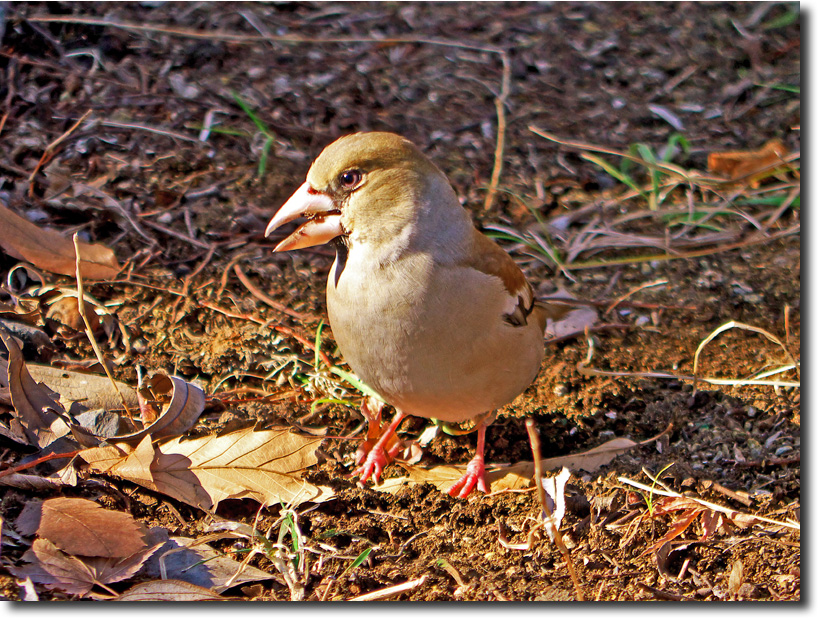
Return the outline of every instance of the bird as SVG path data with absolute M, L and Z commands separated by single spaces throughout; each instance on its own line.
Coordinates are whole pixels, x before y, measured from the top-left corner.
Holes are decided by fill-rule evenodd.
M 362 484 L 372 477 L 378 484 L 382 471 L 397 451 L 395 431 L 408 415 L 454 423 L 474 422 L 478 433 L 477 448 L 463 475 L 449 490 L 451 496 L 466 497 L 476 488 L 486 494 L 485 433 L 495 410 L 511 402 L 536 379 L 544 354 L 544 334 L 547 318 L 553 316 L 549 304 L 538 300 L 519 266 L 502 248 L 476 228 L 444 173 L 410 140 L 391 132 L 360 132 L 341 137 L 326 147 L 310 166 L 305 181 L 277 211 L 265 229 L 266 238 L 288 222 L 305 220 L 274 247 L 275 253 L 331 243 L 337 253 L 327 279 L 326 297 L 329 325 L 342 356 L 358 377 L 396 411 L 392 421 L 382 427 L 379 411 L 361 407 L 371 426 L 353 472 Z

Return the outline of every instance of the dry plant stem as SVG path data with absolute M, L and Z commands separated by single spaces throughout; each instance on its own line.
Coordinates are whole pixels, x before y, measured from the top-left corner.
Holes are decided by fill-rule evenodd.
M 613 149 L 588 143 L 561 139 L 531 124 L 528 129 L 537 135 L 558 144 L 583 151 L 592 151 L 612 155 L 626 159 L 644 166 L 650 169 L 662 171 L 668 174 L 676 176 L 688 184 L 705 185 L 719 187 L 733 187 L 750 180 L 761 173 L 771 172 L 785 165 L 799 160 L 801 156 L 799 152 L 791 153 L 776 163 L 754 170 L 743 176 L 729 179 L 701 174 L 697 172 L 690 172 L 679 166 L 669 163 L 650 163 L 639 157 Z
M 622 265 L 627 264 L 639 264 L 654 261 L 667 261 L 679 259 L 696 258 L 770 242 L 779 238 L 799 233 L 801 228 L 799 223 L 790 228 L 771 235 L 756 235 L 750 239 L 706 249 L 672 254 L 658 254 L 642 256 L 618 258 L 606 260 L 596 260 L 582 261 L 563 263 L 562 268 L 569 271 Z
M 189 142 L 200 143 L 199 139 L 183 134 L 167 130 L 134 123 L 125 123 L 108 120 L 101 120 L 100 124 L 107 127 L 134 130 L 139 130 L 157 134 Z
M 232 267 L 253 253 L 253 250 L 245 250 L 247 251 L 242 251 L 234 255 L 227 264 L 222 274 L 220 281 L 220 285 L 215 294 L 216 297 L 221 297 L 227 287 L 228 281 Z
M 141 24 L 131 22 L 73 16 L 41 15 L 43 16 L 28 16 L 25 20 L 40 23 L 70 23 L 100 26 L 107 26 L 129 30 L 161 33 L 197 39 L 218 40 L 240 44 L 250 44 L 262 41 L 272 41 L 282 43 L 364 43 L 370 42 L 380 44 L 409 43 L 429 44 L 494 53 L 501 53 L 500 48 L 489 45 L 472 44 L 440 39 L 411 36 L 378 38 L 341 36 L 317 38 L 298 35 L 248 35 L 216 30 L 208 31 Z
M 725 331 L 735 328 L 751 331 L 762 335 L 772 342 L 780 346 L 787 356 L 797 373 L 797 377 L 801 379 L 800 367 L 786 345 L 781 340 L 771 333 L 761 328 L 736 321 L 729 321 L 716 329 L 704 339 L 700 343 L 695 352 L 693 363 L 694 387 L 694 394 L 697 390 L 698 373 L 697 372 L 700 353 L 709 342 Z
M 381 600 L 403 592 L 411 590 L 420 586 L 427 580 L 428 575 L 426 574 L 417 579 L 408 581 L 404 583 L 378 590 L 352 598 L 347 601 L 372 601 Z
M 511 80 L 511 70 L 508 56 L 505 51 L 501 51 L 500 54 L 503 68 L 502 85 L 501 90 L 495 101 L 496 112 L 498 125 L 496 146 L 495 150 L 493 170 L 490 183 L 484 204 L 484 211 L 486 211 L 492 206 L 497 190 L 502 169 L 506 127 L 505 107 L 509 92 Z
M 208 251 L 203 260 L 199 262 L 199 263 L 195 269 L 185 277 L 181 294 L 176 300 L 172 309 L 172 324 L 176 324 L 178 321 L 176 314 L 179 305 L 184 298 L 188 297 L 190 289 L 190 285 L 194 277 L 204 269 L 211 260 L 217 248 L 215 243 Z
M 149 220 L 145 220 L 144 224 L 166 234 L 187 242 L 198 247 L 208 250 L 211 250 L 212 244 L 204 242 L 192 237 L 174 230 L 165 226 Z
M 34 181 L 36 176 L 42 167 L 52 158 L 57 147 L 75 131 L 88 117 L 92 113 L 90 108 L 65 132 L 47 146 L 43 154 L 28 179 L 29 185 L 29 197 L 34 197 Z
M 132 423 L 134 422 L 133 416 L 128 406 L 126 401 L 106 364 L 102 353 L 94 336 L 86 313 L 81 272 L 81 260 L 78 233 L 74 233 L 73 238 L 76 260 L 76 275 L 78 294 L 78 310 L 85 326 L 85 331 L 97 358 L 121 400 L 126 414 Z
M 82 452 L 82 449 L 69 452 L 50 454 L 28 462 L 12 467 L 10 467 L 0 471 L 0 478 L 9 475 L 13 474 L 26 469 L 34 467 L 42 463 L 53 460 L 67 458 L 72 458 Z
M 786 347 L 790 348 L 790 315 L 791 307 L 787 304 L 783 308 L 784 318 L 785 342 Z
M 650 283 L 643 284 L 629 291 L 625 294 L 614 301 L 607 307 L 603 313 L 606 315 L 612 311 L 625 300 L 634 294 L 644 289 L 668 284 L 668 280 L 660 279 Z
M 543 510 L 549 516 L 549 526 L 551 526 L 554 534 L 554 540 L 563 556 L 567 566 L 568 571 L 574 585 L 577 601 L 584 601 L 584 597 L 579 579 L 576 572 L 569 552 L 563 541 L 562 536 L 557 526 L 552 523 L 552 514 L 545 497 L 545 492 L 542 483 L 541 453 L 539 439 L 534 422 L 531 418 L 527 418 L 526 423 L 526 427 L 533 453 L 535 482 L 537 489 L 539 500 Z
M 684 498 L 718 512 L 730 515 L 740 513 L 735 510 L 695 497 L 680 494 L 671 490 L 662 490 L 654 486 L 649 486 L 624 477 L 617 477 L 618 481 L 637 488 L 646 492 L 673 498 Z M 748 514 L 752 517 L 765 522 L 783 527 L 801 531 L 801 525 L 798 523 L 792 523 L 774 520 L 766 517 L 753 514 Z
M 791 205 L 797 197 L 799 197 L 801 193 L 801 185 L 796 185 L 791 191 L 783 202 L 771 216 L 767 220 L 764 225 L 763 231 L 767 231 L 782 215 Z
M 643 372 L 611 371 L 588 367 L 592 360 L 594 353 L 594 342 L 589 333 L 597 329 L 586 327 L 585 331 L 587 343 L 587 354 L 585 359 L 578 362 L 576 366 L 579 373 L 584 376 L 600 376 L 668 379 L 698 381 L 716 385 L 731 385 L 735 386 L 746 385 L 766 385 L 771 386 L 800 388 L 802 383 L 793 381 L 754 379 L 743 380 L 739 379 L 723 379 L 683 375 L 661 372 Z M 799 367 L 794 363 L 792 366 L 786 366 L 778 369 L 776 373 L 780 373 Z M 550 344 L 554 340 L 548 340 Z
M 255 286 L 245 274 L 239 265 L 235 264 L 233 269 L 242 284 L 250 291 L 252 295 L 276 310 L 286 314 L 297 320 L 304 321 L 308 320 L 308 317 L 301 313 L 295 311 L 289 308 L 285 305 L 277 302 L 267 295 L 262 292 L 259 288 Z

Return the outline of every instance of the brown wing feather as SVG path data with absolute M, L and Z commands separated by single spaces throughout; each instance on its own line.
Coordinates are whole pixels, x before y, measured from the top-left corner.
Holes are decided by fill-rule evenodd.
M 483 273 L 494 276 L 499 278 L 510 296 L 519 300 L 514 311 L 506 316 L 508 322 L 516 326 L 522 326 L 526 324 L 529 317 L 535 307 L 533 290 L 520 269 L 511 257 L 492 240 L 477 230 L 473 229 L 473 244 L 469 266 Z M 539 311 L 536 319 L 545 326 L 545 317 L 541 320 Z

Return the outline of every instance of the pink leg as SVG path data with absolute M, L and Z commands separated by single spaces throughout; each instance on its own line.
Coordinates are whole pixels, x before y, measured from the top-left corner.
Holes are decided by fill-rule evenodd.
M 379 481 L 382 470 L 389 463 L 388 454 L 388 446 L 399 425 L 407 415 L 398 409 L 395 416 L 390 424 L 377 440 L 370 450 L 362 464 L 352 473 L 360 477 L 359 482 L 363 484 L 372 476 L 377 483 Z M 390 453 L 395 450 L 389 449 Z
M 381 434 L 381 420 L 384 403 L 374 398 L 367 397 L 362 401 L 361 408 L 361 412 L 367 422 L 367 437 L 358 448 L 356 453 L 355 462 L 356 466 L 361 465 Z
M 485 476 L 485 464 L 484 460 L 485 442 L 485 437 L 487 425 L 483 419 L 478 429 L 478 438 L 476 454 L 467 466 L 467 470 L 461 479 L 455 483 L 448 492 L 451 496 L 456 496 L 460 498 L 466 498 L 475 487 L 480 491 L 484 493 L 488 492 Z

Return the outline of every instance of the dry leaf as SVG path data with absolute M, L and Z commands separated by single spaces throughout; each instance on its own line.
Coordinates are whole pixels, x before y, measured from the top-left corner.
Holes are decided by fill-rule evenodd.
M 30 444 L 43 448 L 70 432 L 70 428 L 57 412 L 64 412 L 63 407 L 56 401 L 54 393 L 45 386 L 34 381 L 29 372 L 23 359 L 21 351 L 14 338 L 0 326 L 0 336 L 9 354 L 6 374 L 12 403 L 18 420 L 24 429 Z
M 570 471 L 564 467 L 558 474 L 552 477 L 547 477 L 541 478 L 547 501 L 551 499 L 550 504 L 551 515 L 543 513 L 541 517 L 548 523 L 545 529 L 550 539 L 554 542 L 554 531 L 559 530 L 565 513 L 565 485 L 570 477 Z
M 780 163 L 787 154 L 787 149 L 781 139 L 775 138 L 770 140 L 757 150 L 746 150 L 713 152 L 709 154 L 707 163 L 709 172 L 713 174 L 723 176 L 732 180 L 745 180 L 752 186 L 757 186 L 760 179 L 769 175 L 771 167 Z
M 735 599 L 739 593 L 744 581 L 744 567 L 741 559 L 737 559 L 733 564 L 728 581 L 728 592 L 731 597 Z
M 31 548 L 21 557 L 27 564 L 21 567 L 9 569 L 19 578 L 30 577 L 33 582 L 39 583 L 50 589 L 59 589 L 70 594 L 83 595 L 89 593 L 94 585 L 118 582 L 134 575 L 148 558 L 159 548 L 161 544 L 146 548 L 132 556 L 117 560 L 112 558 L 92 558 L 84 559 L 61 552 L 53 543 L 43 539 L 36 539 Z
M 170 395 L 170 400 L 165 406 L 161 414 L 148 426 L 138 431 L 126 434 L 97 434 L 92 427 L 76 425 L 71 426 L 73 434 L 82 445 L 87 446 L 97 445 L 102 438 L 130 445 L 138 445 L 144 437 L 149 436 L 154 440 L 183 434 L 192 428 L 204 409 L 206 400 L 205 394 L 201 388 L 178 377 L 155 374 L 145 382 L 155 385 L 153 392 L 155 397 L 164 397 Z
M 322 502 L 334 496 L 332 489 L 312 485 L 302 479 L 302 472 L 317 463 L 315 452 L 323 439 L 295 434 L 284 428 L 258 431 L 246 429 L 220 436 L 208 436 L 195 439 L 174 439 L 154 447 L 148 436 L 131 452 L 126 446 L 94 448 L 82 451 L 80 456 L 96 470 L 124 478 L 197 507 L 213 510 L 225 498 L 250 498 L 265 504 L 282 502 L 298 504 L 307 501 Z
M 556 293 L 540 299 L 547 304 L 548 311 L 545 335 L 546 339 L 560 339 L 575 334 L 584 332 L 585 328 L 594 326 L 598 321 L 598 313 L 593 307 L 575 307 L 548 302 L 553 299 L 577 300 L 575 296 L 568 292 L 562 290 Z
M 128 557 L 144 549 L 146 545 L 140 525 L 129 514 L 105 509 L 93 501 L 79 498 L 54 498 L 43 502 L 31 501 L 27 503 L 16 522 L 18 530 L 25 535 L 32 535 L 36 533 L 38 537 L 49 540 L 59 549 L 69 554 L 86 556 L 120 558 Z
M 85 332 L 85 323 L 79 310 L 79 300 L 76 294 L 72 296 L 62 296 L 48 303 L 48 309 L 45 316 L 47 320 L 52 320 L 67 327 L 72 331 Z M 101 323 L 91 303 L 84 301 L 86 315 L 92 332 L 97 333 L 100 331 Z
M 231 587 L 251 582 L 273 579 L 275 577 L 250 565 L 245 566 L 204 543 L 197 544 L 195 539 L 177 536 L 169 537 L 167 529 L 160 527 L 153 527 L 147 536 L 151 543 L 164 543 L 159 551 L 146 563 L 143 574 L 149 577 L 165 580 L 179 580 L 221 593 L 227 588 L 229 582 Z
M 376 490 L 391 493 L 397 493 L 405 484 L 412 485 L 430 483 L 442 492 L 446 492 L 464 475 L 465 467 L 458 467 L 450 465 L 440 465 L 427 468 L 403 463 L 399 463 L 407 472 L 406 476 L 384 479 L 382 483 L 372 487 Z M 489 482 L 489 474 L 486 481 Z
M 19 473 L 4 474 L 0 479 L 0 486 L 14 487 L 19 489 L 33 491 L 46 491 L 50 492 L 63 489 L 64 486 L 71 485 L 58 478 Z
M 570 470 L 583 470 L 591 472 L 609 463 L 618 455 L 640 444 L 625 438 L 616 438 L 585 452 L 541 460 L 542 470 L 552 470 L 565 467 Z M 408 476 L 388 479 L 374 488 L 378 490 L 395 493 L 405 484 L 431 483 L 443 492 L 447 492 L 464 474 L 465 466 L 440 465 L 427 468 L 408 465 L 401 462 L 401 466 L 407 470 Z M 533 486 L 534 462 L 523 461 L 511 466 L 495 467 L 487 469 L 486 478 L 490 493 L 513 489 L 523 489 Z
M 136 585 L 112 601 L 121 602 L 187 602 L 210 601 L 225 601 L 230 600 L 210 590 L 179 580 L 156 580 Z
M 72 402 L 76 402 L 88 409 L 100 409 L 113 410 L 122 408 L 122 400 L 113 384 L 107 376 L 57 368 L 50 366 L 38 364 L 26 364 L 33 379 L 44 384 L 60 395 L 60 401 L 68 408 Z M 119 381 L 115 381 L 118 388 L 129 408 L 135 409 L 139 406 L 136 391 L 127 384 Z
M 75 253 L 73 241 L 52 230 L 44 229 L 39 227 L 0 204 L 0 247 L 12 257 L 29 262 L 42 270 L 74 277 L 76 272 Z M 113 279 L 121 269 L 112 250 L 100 244 L 91 244 L 80 242 L 80 270 L 82 277 L 91 280 Z

